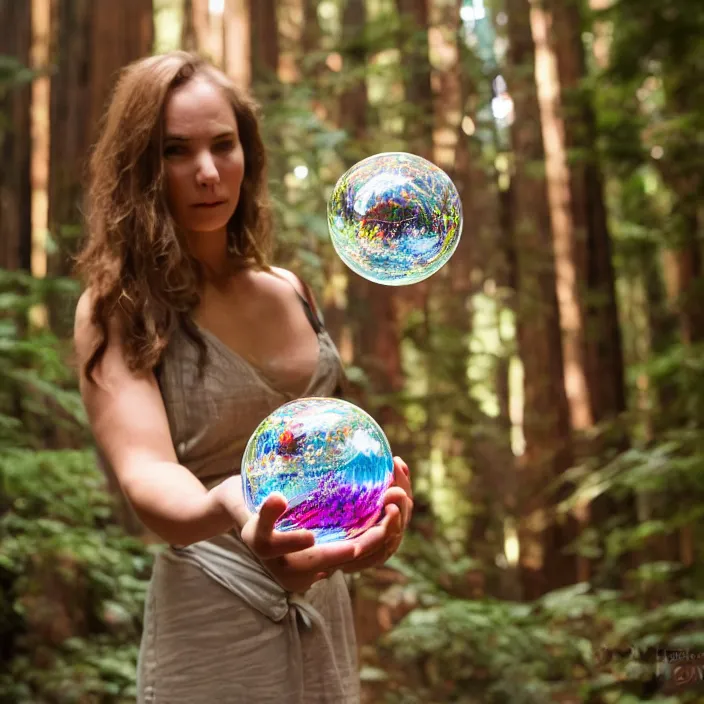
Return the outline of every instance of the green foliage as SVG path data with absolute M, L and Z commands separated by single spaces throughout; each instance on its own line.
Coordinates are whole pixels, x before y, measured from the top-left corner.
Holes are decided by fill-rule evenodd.
M 46 419 L 51 418 L 51 434 L 61 428 L 70 431 L 80 442 L 87 439 L 84 410 L 74 386 L 74 377 L 67 363 L 70 352 L 66 343 L 60 343 L 48 330 L 31 328 L 27 323 L 29 313 L 50 297 L 61 297 L 76 290 L 76 282 L 60 280 L 36 280 L 24 272 L 8 272 L 0 269 L 0 449 L 18 446 L 41 447 L 44 441 L 40 436 L 47 426 Z
M 381 659 L 391 674 L 384 682 L 384 701 L 401 703 L 482 702 L 490 704 L 536 704 L 548 701 L 583 701 L 595 704 L 630 701 L 669 701 L 661 694 L 666 683 L 664 653 L 667 649 L 700 652 L 704 637 L 704 594 L 699 586 L 699 598 L 685 599 L 649 608 L 646 597 L 579 584 L 550 593 L 530 604 L 484 598 L 475 600 L 458 598 L 438 585 L 443 581 L 430 576 L 415 552 L 412 557 L 407 552 L 395 563 L 408 579 L 395 599 L 418 604 L 381 642 Z M 696 690 L 682 690 L 675 701 L 694 702 L 700 694 Z
M 135 667 L 145 592 L 152 556 L 141 542 L 125 535 L 113 518 L 113 506 L 94 452 L 89 443 L 84 410 L 75 386 L 75 377 L 65 362 L 67 351 L 47 330 L 33 328 L 26 323 L 29 308 L 42 304 L 48 291 L 59 295 L 74 288 L 73 282 L 36 281 L 23 274 L 0 271 L 0 578 L 0 701 L 15 704 L 93 702 L 119 703 L 134 700 Z M 59 441 L 65 449 L 53 448 Z

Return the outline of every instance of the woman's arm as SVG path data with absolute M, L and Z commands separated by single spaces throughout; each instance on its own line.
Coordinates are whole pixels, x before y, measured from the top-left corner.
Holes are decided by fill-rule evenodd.
M 80 390 L 95 439 L 114 471 L 124 493 L 144 525 L 170 544 L 186 545 L 230 530 L 236 524 L 232 514 L 225 508 L 216 491 L 209 492 L 189 470 L 178 463 L 171 437 L 163 401 L 153 372 L 133 372 L 128 369 L 122 350 L 122 340 L 119 325 L 114 321 L 110 324 L 107 350 L 94 371 L 92 381 L 85 377 L 83 369 L 97 342 L 98 332 L 91 320 L 92 302 L 87 291 L 80 297 L 75 316 L 74 339 L 80 371 Z

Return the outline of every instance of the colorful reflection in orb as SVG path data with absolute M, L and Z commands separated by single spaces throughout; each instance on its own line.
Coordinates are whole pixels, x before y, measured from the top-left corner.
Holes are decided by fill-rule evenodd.
M 318 544 L 356 537 L 377 522 L 383 507 L 383 494 L 393 481 L 393 460 L 388 440 L 379 425 L 365 412 L 349 402 L 330 398 L 307 398 L 287 403 L 268 416 L 253 433 L 244 452 L 242 470 L 245 500 L 250 511 L 256 512 L 272 492 L 281 492 L 289 502 L 287 510 L 274 527 L 278 530 L 308 529 L 313 532 Z
M 328 225 L 333 245 L 343 262 L 359 275 L 376 283 L 396 286 L 417 283 L 436 273 L 451 257 L 459 241 L 463 224 L 462 207 L 456 187 L 445 172 L 429 161 L 419 156 L 398 152 L 390 152 L 369 157 L 352 167 L 338 180 L 328 203 Z

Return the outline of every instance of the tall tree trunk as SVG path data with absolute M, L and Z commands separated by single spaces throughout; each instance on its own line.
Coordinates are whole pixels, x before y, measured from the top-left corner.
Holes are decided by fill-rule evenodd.
M 279 62 L 280 47 L 277 17 L 277 8 L 275 0 L 249 0 L 251 61 L 252 82 L 257 83 L 264 83 L 273 81 L 277 74 Z
M 56 0 L 31 0 L 32 45 L 31 50 L 31 66 L 35 74 L 32 81 L 30 114 L 31 128 L 31 150 L 30 170 L 31 192 L 31 273 L 36 278 L 44 278 L 47 272 L 47 248 L 46 244 L 48 228 L 50 125 L 50 72 L 51 58 L 54 54 L 55 34 L 52 19 L 54 17 Z M 30 310 L 30 323 L 36 327 L 46 327 L 48 323 L 48 312 L 45 305 L 37 305 Z
M 433 98 L 431 80 L 431 66 L 429 58 L 429 44 L 428 40 L 429 20 L 428 0 L 396 0 L 396 6 L 403 22 L 408 24 L 410 31 L 409 51 L 403 58 L 405 69 L 405 89 L 406 107 L 410 110 L 406 116 L 406 137 L 410 151 L 433 161 Z
M 320 50 L 321 29 L 318 16 L 318 8 L 321 0 L 302 0 L 303 5 L 302 12 L 301 48 L 304 55 Z
M 205 53 L 208 51 L 209 25 L 209 19 L 208 0 L 183 0 L 183 20 L 181 38 L 181 46 L 188 51 Z
M 626 409 L 625 380 L 621 334 L 616 300 L 611 241 L 604 202 L 603 177 L 596 153 L 596 121 L 591 94 L 585 94 L 582 83 L 586 76 L 586 60 L 582 39 L 582 18 L 579 3 L 547 0 L 553 23 L 551 35 L 556 54 L 559 79 L 562 90 L 563 122 L 565 130 L 565 144 L 568 151 L 590 155 L 570 165 L 570 183 L 571 215 L 580 252 L 579 287 L 586 302 L 584 308 L 586 313 L 585 324 L 590 333 L 586 338 L 586 368 L 590 391 L 592 416 L 596 423 L 612 419 Z
M 240 89 L 247 89 L 250 82 L 250 51 L 249 6 L 248 0 L 224 0 L 220 12 L 211 12 L 209 0 L 183 0 L 183 19 L 181 35 L 181 45 L 183 49 L 200 54 L 225 72 Z
M 593 46 L 593 56 L 599 69 L 605 69 L 609 63 L 609 55 L 611 47 L 611 36 L 609 24 L 606 20 L 596 20 L 593 24 L 593 31 L 594 35 Z M 608 9 L 614 0 L 588 0 L 589 11 L 593 14 L 598 14 Z
M 249 12 L 247 0 L 226 0 L 223 22 L 223 69 L 233 81 L 240 90 L 248 90 L 251 82 L 251 69 Z
M 571 175 L 568 167 L 565 139 L 565 125 L 560 112 L 561 94 L 560 78 L 558 74 L 556 57 L 549 42 L 549 17 L 539 0 L 531 0 L 531 27 L 536 50 L 536 83 L 541 115 L 542 134 L 545 151 L 546 182 L 551 216 L 557 287 L 557 297 L 560 314 L 566 388 L 572 427 L 580 432 L 592 427 L 594 420 L 586 367 L 585 316 L 582 293 L 586 291 L 586 236 L 574 220 Z
M 50 114 L 51 134 L 49 189 L 49 227 L 58 245 L 58 253 L 49 260 L 49 271 L 56 276 L 70 273 L 72 256 L 82 231 L 82 189 L 89 148 L 97 134 L 97 127 L 120 68 L 133 61 L 150 53 L 153 39 L 153 15 L 152 0 L 129 0 L 113 4 L 83 0 L 58 0 L 58 46 L 57 69 L 52 77 Z M 62 336 L 71 330 L 73 304 L 70 300 L 67 308 L 52 310 L 52 324 Z
M 280 46 L 278 12 L 275 0 L 249 0 L 250 36 L 250 61 L 251 90 L 262 105 L 273 105 L 280 97 L 280 87 L 278 73 L 280 62 Z M 286 197 L 284 182 L 284 176 L 288 167 L 281 134 L 276 130 L 270 130 L 266 120 L 263 124 L 265 142 L 268 146 L 269 162 L 269 179 L 273 197 L 284 201 Z
M 617 307 L 611 242 L 603 193 L 603 180 L 596 149 L 596 122 L 590 94 L 585 94 L 582 86 L 587 70 L 583 44 L 581 8 L 577 3 L 554 0 L 532 0 L 533 33 L 541 53 L 544 68 L 543 97 L 544 137 L 548 154 L 548 178 L 552 185 L 553 223 L 558 275 L 558 293 L 563 331 L 567 393 L 571 408 L 572 427 L 583 434 L 597 424 L 615 420 L 626 408 L 622 339 Z M 617 505 L 609 496 L 601 496 L 590 505 L 579 506 L 579 518 L 584 525 L 590 520 L 596 527 L 619 512 L 626 520 L 635 520 L 635 505 L 632 498 Z M 568 164 L 567 152 L 587 155 Z M 585 571 L 580 577 L 586 579 L 593 566 L 580 561 Z M 626 438 L 613 436 L 617 446 L 625 448 Z M 586 454 L 599 448 L 583 448 Z
M 704 290 L 703 279 L 704 271 L 700 241 L 697 232 L 697 217 L 695 212 L 689 212 L 687 216 L 687 225 L 689 232 L 684 244 L 676 250 L 675 257 L 677 268 L 677 291 L 678 295 L 677 306 L 682 340 L 687 344 L 698 343 L 704 341 L 704 310 L 701 304 L 701 295 Z
M 564 555 L 564 549 L 576 536 L 575 520 L 571 517 L 558 523 L 552 515 L 557 496 L 545 495 L 545 486 L 559 477 L 570 466 L 572 455 L 569 413 L 564 383 L 560 323 L 557 299 L 550 213 L 545 178 L 537 173 L 536 165 L 543 163 L 544 153 L 539 109 L 533 72 L 535 52 L 531 31 L 528 0 L 507 0 L 510 76 L 510 84 L 515 110 L 512 137 L 516 163 L 513 187 L 514 244 L 516 260 L 517 315 L 518 346 L 524 369 L 524 420 L 525 452 L 523 457 L 522 486 L 525 508 L 521 530 L 521 564 L 525 597 L 532 598 L 548 589 L 574 583 L 578 577 L 575 557 Z M 545 522 L 543 530 L 536 527 L 535 518 L 542 518 Z
M 0 268 L 29 271 L 31 267 L 31 182 L 30 175 L 31 153 L 31 125 L 30 121 L 31 83 L 20 71 L 26 72 L 31 64 L 30 55 L 32 39 L 31 3 L 12 0 L 0 0 L 0 55 L 16 58 L 18 65 L 18 73 L 0 95 L 0 114 L 6 119 L 0 127 L 0 154 L 2 158 L 2 168 L 0 172 Z

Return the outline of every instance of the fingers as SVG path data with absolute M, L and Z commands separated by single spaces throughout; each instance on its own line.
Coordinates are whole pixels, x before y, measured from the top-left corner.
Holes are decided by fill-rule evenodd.
M 262 559 L 272 559 L 293 552 L 301 551 L 313 546 L 315 541 L 313 533 L 307 530 L 298 530 L 285 532 L 273 530 L 276 522 L 287 509 L 287 501 L 283 495 L 275 493 L 267 497 L 258 514 L 251 517 L 242 530 L 242 540 Z
M 385 499 L 387 504 L 392 501 L 398 505 L 402 515 L 403 525 L 404 531 L 410 521 L 413 507 L 413 495 L 408 466 L 400 457 L 394 457 L 394 482 L 392 486 L 386 493 Z M 396 491 L 397 490 L 403 491 L 403 497 Z
M 402 458 L 398 456 L 394 456 L 393 459 L 394 467 L 398 469 L 407 477 L 409 477 L 409 469 L 407 464 Z
M 313 533 L 307 530 L 296 530 L 288 532 L 276 531 L 269 533 L 269 537 L 264 541 L 263 537 L 260 541 L 255 540 L 253 549 L 260 558 L 265 559 L 269 559 L 284 556 L 293 553 L 301 552 L 314 546 L 315 540 Z
M 355 561 L 365 559 L 369 556 L 383 549 L 387 541 L 392 537 L 398 536 L 402 534 L 402 521 L 400 509 L 395 503 L 390 503 L 385 508 L 385 513 L 380 523 L 374 525 L 353 541 L 357 547 L 355 555 Z
M 407 465 L 400 457 L 394 457 L 394 485 L 402 488 L 409 498 L 413 498 L 412 488 L 410 478 L 410 473 Z
M 281 569 L 298 572 L 328 572 L 333 571 L 353 559 L 356 553 L 356 547 L 353 541 L 339 541 L 341 542 L 318 545 L 280 557 L 277 562 L 277 566 Z
M 265 537 L 272 533 L 276 522 L 283 514 L 286 510 L 287 506 L 287 500 L 282 494 L 275 492 L 268 496 L 262 505 L 259 511 L 259 518 L 257 528 L 257 532 L 261 537 Z
M 391 486 L 384 494 L 384 504 L 387 506 L 391 504 L 395 504 L 400 508 L 403 503 L 408 497 L 405 491 L 401 487 L 395 486 Z
M 384 493 L 384 502 L 386 506 L 393 505 L 397 506 L 401 515 L 402 530 L 405 530 L 410 520 L 413 504 L 407 493 L 399 486 L 393 486 Z
M 342 570 L 347 573 L 352 573 L 362 571 L 362 570 L 383 565 L 399 548 L 403 537 L 402 533 L 390 535 L 379 548 L 363 557 L 360 557 L 342 566 Z
M 289 591 L 307 591 L 312 584 L 328 577 L 337 570 L 341 569 L 343 565 L 353 560 L 356 548 L 350 540 L 337 543 L 318 545 L 299 551 L 286 554 L 270 560 L 263 560 L 264 564 L 272 574 L 279 584 Z

